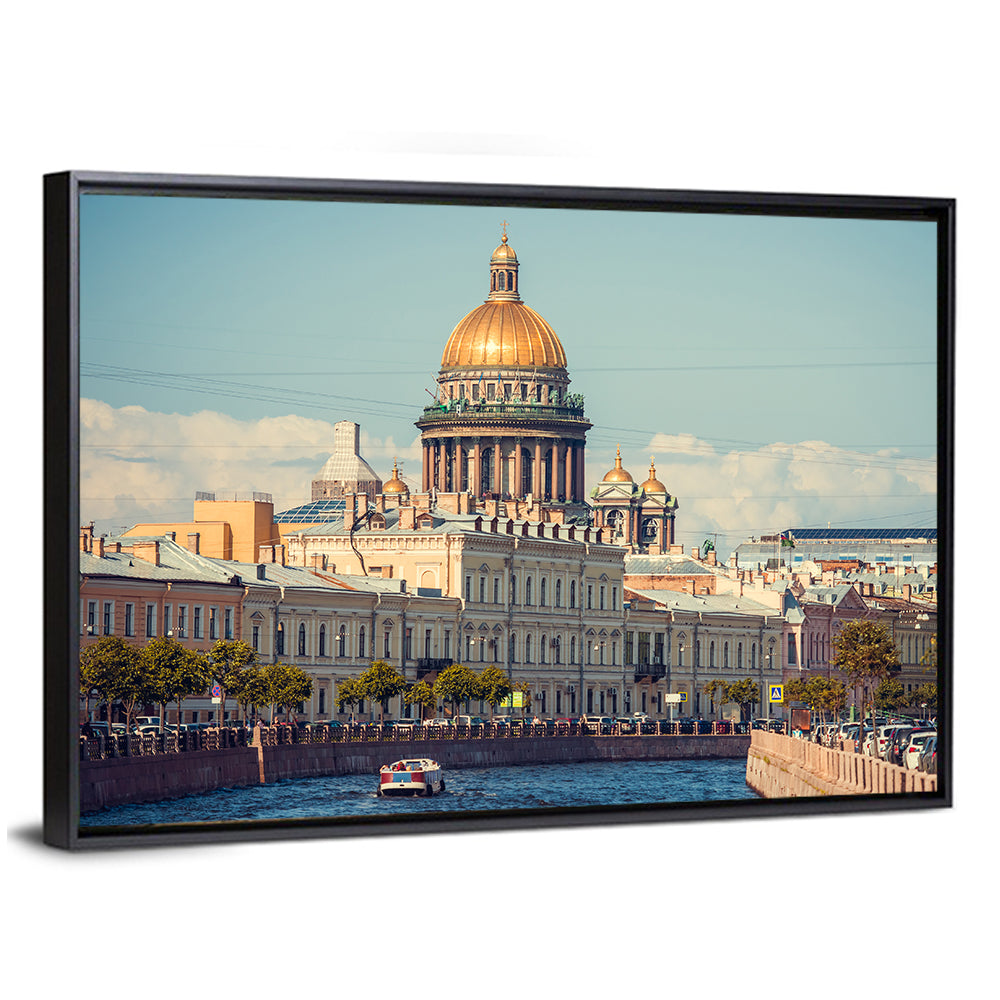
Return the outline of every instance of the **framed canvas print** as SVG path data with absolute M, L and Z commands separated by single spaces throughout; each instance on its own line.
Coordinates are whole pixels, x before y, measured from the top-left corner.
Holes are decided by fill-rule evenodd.
M 45 841 L 62 848 L 759 816 L 950 806 L 954 205 L 949 199 L 76 173 L 46 176 L 46 735 Z

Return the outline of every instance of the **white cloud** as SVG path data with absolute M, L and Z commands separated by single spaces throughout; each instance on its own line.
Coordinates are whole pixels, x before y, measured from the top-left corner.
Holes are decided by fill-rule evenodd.
M 907 458 L 896 450 L 862 453 L 843 449 L 822 441 L 777 442 L 746 450 L 725 450 L 692 435 L 657 433 L 643 449 L 623 450 L 623 465 L 640 484 L 647 476 L 649 456 L 655 456 L 656 476 L 678 500 L 677 541 L 690 549 L 717 532 L 719 554 L 727 553 L 745 538 L 791 527 L 869 525 L 900 526 L 933 524 L 932 514 L 925 513 L 936 506 L 936 464 L 932 461 Z M 592 469 L 592 479 L 603 474 L 603 470 Z
M 333 449 L 333 423 L 295 415 L 243 421 L 209 409 L 191 415 L 156 413 L 137 406 L 115 408 L 97 400 L 83 399 L 80 408 L 81 434 L 81 521 L 96 521 L 104 531 L 142 521 L 186 520 L 192 516 L 194 493 L 203 490 L 271 493 L 278 511 L 310 500 L 310 484 Z M 419 439 L 400 448 L 391 438 L 385 440 L 369 437 L 362 428 L 361 453 L 383 479 L 389 478 L 394 456 L 409 474 L 419 476 L 421 454 Z

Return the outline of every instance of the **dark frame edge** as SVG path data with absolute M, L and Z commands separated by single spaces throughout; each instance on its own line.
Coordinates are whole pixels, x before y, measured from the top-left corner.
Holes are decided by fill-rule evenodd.
M 78 187 L 76 176 L 68 172 L 44 176 L 44 504 L 43 586 L 45 605 L 43 622 L 44 646 L 44 756 L 43 839 L 46 844 L 66 848 L 77 847 L 79 792 L 77 752 L 71 739 L 76 699 L 73 681 L 76 671 L 66 668 L 78 658 L 74 619 L 78 611 L 76 541 L 78 513 L 78 341 L 77 337 Z

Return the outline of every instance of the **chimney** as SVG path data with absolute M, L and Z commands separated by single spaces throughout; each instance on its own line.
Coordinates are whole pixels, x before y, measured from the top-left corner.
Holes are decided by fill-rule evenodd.
M 910 602 L 912 598 L 912 585 L 907 584 L 902 587 L 903 597 L 904 601 Z
M 699 548 L 694 548 L 692 551 L 692 559 L 696 561 L 700 561 L 700 552 Z
M 416 509 L 411 505 L 407 505 L 399 507 L 399 516 L 398 527 L 402 530 L 415 530 Z
M 381 577 L 384 579 L 391 579 L 393 575 L 393 568 L 390 564 L 381 568 Z
M 87 553 L 92 551 L 94 532 L 94 523 L 92 522 L 87 526 L 80 527 L 80 551 Z
M 187 534 L 187 547 L 188 551 L 194 554 L 200 554 L 200 532 L 192 532 Z
M 159 540 L 152 540 L 154 541 L 135 542 L 132 553 L 134 557 L 151 563 L 156 566 L 160 566 Z
M 706 562 L 710 565 L 716 565 L 716 554 L 714 550 L 708 552 L 706 558 Z
M 98 538 L 97 543 L 97 550 L 96 554 L 98 558 L 104 558 L 105 554 L 105 540 L 103 535 Z
M 689 580 L 689 592 L 693 597 L 696 592 L 696 583 L 694 579 Z

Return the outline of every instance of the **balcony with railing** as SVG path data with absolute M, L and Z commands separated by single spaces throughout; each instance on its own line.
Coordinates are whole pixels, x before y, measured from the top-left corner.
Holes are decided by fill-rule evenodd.
M 421 422 L 447 423 L 452 422 L 462 422 L 479 417 L 493 419 L 498 418 L 509 419 L 562 420 L 586 422 L 582 398 L 578 405 L 557 405 L 527 401 L 494 401 L 480 400 L 476 401 L 454 400 L 427 406 L 423 411 Z

